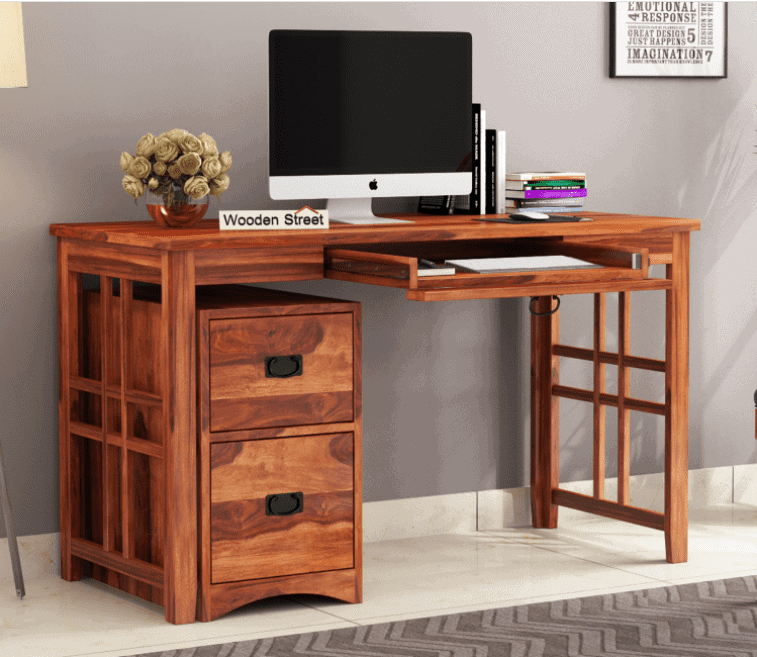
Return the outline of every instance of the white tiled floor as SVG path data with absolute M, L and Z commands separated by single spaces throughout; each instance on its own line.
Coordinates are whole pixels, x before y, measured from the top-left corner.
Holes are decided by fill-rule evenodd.
M 757 507 L 729 504 L 690 512 L 689 562 L 675 565 L 666 564 L 662 533 L 583 514 L 574 515 L 556 530 L 513 529 L 370 543 L 364 549 L 364 602 L 355 606 L 315 596 L 299 596 L 255 602 L 211 623 L 173 626 L 164 622 L 163 609 L 90 580 L 67 584 L 51 573 L 32 573 L 26 580 L 27 594 L 23 601 L 16 599 L 12 579 L 0 579 L 0 655 L 51 657 L 82 655 L 116 656 L 350 626 L 570 597 L 576 597 L 757 573 Z

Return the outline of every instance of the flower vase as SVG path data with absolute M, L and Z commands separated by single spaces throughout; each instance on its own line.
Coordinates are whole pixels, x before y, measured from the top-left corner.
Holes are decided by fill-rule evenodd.
M 168 203 L 166 197 L 152 194 L 148 192 L 146 196 L 146 204 L 148 212 L 154 221 L 163 227 L 172 228 L 185 228 L 192 227 L 204 217 L 209 205 L 209 196 L 205 195 L 199 199 L 184 196 L 181 200 L 173 199 L 173 203 Z

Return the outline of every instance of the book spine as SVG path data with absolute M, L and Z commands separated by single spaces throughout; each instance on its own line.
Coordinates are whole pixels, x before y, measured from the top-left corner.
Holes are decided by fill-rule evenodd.
M 454 196 L 446 195 L 448 196 L 423 196 L 419 198 L 418 211 L 420 213 L 446 215 L 451 213 L 454 206 Z
M 508 194 L 511 198 L 530 199 L 567 198 L 578 197 L 584 197 L 588 194 L 586 189 L 565 190 L 548 190 L 539 189 L 535 190 L 526 190 L 520 191 L 508 190 Z
M 486 179 L 486 188 L 487 192 L 486 199 L 486 214 L 492 214 L 496 213 L 497 190 L 496 169 L 497 171 L 497 131 L 492 129 L 486 129 L 486 148 L 487 156 Z
M 506 130 L 498 130 L 496 136 L 496 168 L 495 172 L 496 180 L 496 198 L 495 213 L 499 214 L 503 214 L 507 212 L 505 205 L 506 201 Z
M 472 106 L 472 141 L 471 164 L 472 188 L 470 195 L 461 195 L 457 197 L 456 202 L 455 212 L 463 214 L 481 214 L 480 196 L 481 174 L 480 168 L 481 164 L 481 138 L 479 134 L 481 122 L 481 103 L 474 103 Z
M 486 111 L 481 108 L 480 112 L 477 139 L 478 163 L 478 172 L 477 176 L 478 184 L 478 198 L 474 200 L 474 206 L 471 213 L 483 215 L 486 214 L 486 179 L 487 155 L 485 146 L 486 124 Z
M 547 206 L 539 207 L 538 210 L 539 212 L 548 213 L 567 213 L 569 212 L 574 213 L 583 211 L 584 207 L 582 204 L 577 206 Z M 509 212 L 513 212 L 517 209 L 511 208 Z
M 528 207 L 532 208 L 541 206 L 558 204 L 567 206 L 580 205 L 584 202 L 582 198 L 565 198 L 556 200 L 554 199 L 532 199 L 528 200 L 507 198 L 505 204 L 507 208 L 520 207 Z
M 507 179 L 513 181 L 546 180 L 563 180 L 568 179 L 572 180 L 585 179 L 586 177 L 585 173 L 571 173 L 567 172 L 561 173 L 556 172 L 552 173 L 507 173 Z
M 519 191 L 524 190 L 532 190 L 536 189 L 553 190 L 576 189 L 583 189 L 586 187 L 585 183 L 567 184 L 541 184 L 537 183 L 533 184 L 523 183 L 515 183 L 509 182 L 506 189 Z

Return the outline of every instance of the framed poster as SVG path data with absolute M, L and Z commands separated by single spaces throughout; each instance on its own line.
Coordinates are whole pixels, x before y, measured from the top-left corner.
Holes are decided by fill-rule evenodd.
M 707 2 L 645 1 L 641 2 L 615 2 L 610 4 L 610 77 L 723 78 L 727 78 L 727 2 Z

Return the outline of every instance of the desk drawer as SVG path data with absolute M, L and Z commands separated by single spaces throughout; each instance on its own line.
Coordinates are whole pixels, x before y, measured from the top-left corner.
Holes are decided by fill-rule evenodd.
M 353 313 L 346 312 L 300 315 L 214 319 L 209 322 L 209 389 L 210 431 L 215 432 L 353 421 L 354 412 Z
M 354 437 L 351 433 L 245 441 L 210 445 L 210 540 L 212 583 L 249 580 L 352 568 L 354 564 Z
M 649 278 L 649 252 L 645 248 L 573 243 L 550 239 L 536 239 L 460 245 L 435 243 L 380 247 L 376 245 L 357 245 L 353 248 L 325 249 L 325 277 L 406 289 L 408 299 L 427 301 L 535 296 L 555 294 L 623 291 L 670 288 L 669 280 Z M 483 274 L 458 271 L 455 275 L 422 276 L 418 274 L 418 259 L 423 258 L 437 262 L 455 258 L 506 257 L 519 257 L 529 255 L 564 255 L 582 259 L 599 266 L 595 268 L 549 270 Z

